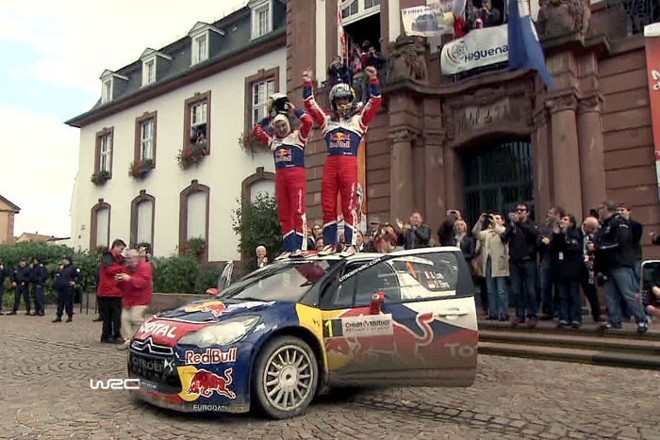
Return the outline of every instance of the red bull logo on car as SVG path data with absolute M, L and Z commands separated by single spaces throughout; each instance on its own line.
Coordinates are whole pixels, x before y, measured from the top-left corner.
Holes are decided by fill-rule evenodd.
M 229 388 L 233 380 L 233 368 L 229 368 L 224 371 L 222 376 L 203 369 L 197 371 L 192 378 L 189 386 L 186 391 L 186 394 L 191 395 L 198 395 L 206 398 L 211 397 L 214 393 L 232 399 L 236 399 L 236 394 Z
M 235 347 L 223 352 L 221 349 L 208 349 L 203 353 L 198 353 L 192 350 L 188 350 L 184 353 L 185 363 L 186 365 L 209 364 L 218 364 L 235 362 L 237 357 L 237 349 Z
M 416 333 L 407 327 L 391 319 L 391 334 L 375 334 L 360 336 L 354 336 L 331 338 L 327 339 L 325 346 L 329 357 L 340 356 L 354 358 L 360 358 L 376 356 L 380 354 L 392 355 L 404 362 L 416 360 L 424 361 L 419 354 L 419 349 L 432 343 L 434 338 L 433 330 L 430 325 L 434 318 L 432 313 L 425 313 L 416 316 L 416 324 L 420 334 Z M 387 315 L 369 315 L 369 308 L 361 308 L 348 311 L 338 317 L 343 319 L 351 317 L 366 316 L 371 316 L 376 319 Z
M 198 312 L 203 313 L 211 313 L 215 318 L 220 317 L 222 313 L 227 309 L 223 302 L 219 301 L 211 301 L 197 304 L 192 304 L 184 308 L 184 311 L 188 313 Z

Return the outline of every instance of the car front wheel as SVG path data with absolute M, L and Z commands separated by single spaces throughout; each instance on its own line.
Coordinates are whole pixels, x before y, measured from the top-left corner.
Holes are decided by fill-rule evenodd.
M 253 380 L 253 397 L 259 408 L 268 416 L 275 419 L 284 419 L 294 417 L 304 413 L 315 395 L 318 381 L 318 366 L 316 357 L 309 345 L 299 338 L 288 336 L 281 336 L 268 341 L 259 354 L 255 366 Z

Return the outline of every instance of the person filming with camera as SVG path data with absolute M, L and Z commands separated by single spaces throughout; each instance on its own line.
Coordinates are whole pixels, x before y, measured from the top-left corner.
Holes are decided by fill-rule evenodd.
M 472 232 L 479 244 L 481 251 L 482 265 L 485 269 L 485 275 L 488 293 L 488 320 L 509 321 L 508 313 L 509 307 L 506 280 L 509 275 L 509 250 L 507 245 L 500 236 L 506 231 L 501 215 L 494 213 L 482 213 Z

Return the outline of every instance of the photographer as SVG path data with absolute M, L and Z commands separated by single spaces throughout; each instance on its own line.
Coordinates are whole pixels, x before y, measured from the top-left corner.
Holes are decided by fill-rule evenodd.
M 422 223 L 423 219 L 419 212 L 414 212 L 409 219 L 410 223 L 404 225 L 401 220 L 397 219 L 396 223 L 400 232 L 398 244 L 404 247 L 405 250 L 415 249 L 429 247 L 429 242 L 431 235 L 431 229 Z
M 500 11 L 492 6 L 491 0 L 482 0 L 482 7 L 480 11 L 480 17 L 483 23 L 483 27 L 486 28 L 500 25 Z
M 342 61 L 341 57 L 336 56 L 331 63 L 328 68 L 327 74 L 328 78 L 328 86 L 331 87 L 339 83 L 352 84 L 353 77 L 352 72 L 348 67 L 345 62 Z
M 443 222 L 438 230 L 438 239 L 440 246 L 456 246 L 456 241 L 455 222 L 461 218 L 460 211 L 456 210 L 448 210 L 446 213 L 446 218 Z
M 541 279 L 540 282 L 543 314 L 541 320 L 551 320 L 557 316 L 558 308 L 558 291 L 555 274 L 554 262 L 556 255 L 551 255 L 550 242 L 554 231 L 559 227 L 559 223 L 565 215 L 565 211 L 560 207 L 553 207 L 548 210 L 546 217 L 545 224 L 539 228 L 539 239 L 538 250 L 541 263 L 540 274 Z
M 564 328 L 570 324 L 573 328 L 579 328 L 581 324 L 581 305 L 579 295 L 579 284 L 582 262 L 582 236 L 576 225 L 576 220 L 573 215 L 569 214 L 561 218 L 559 225 L 554 225 L 550 246 L 551 253 L 556 271 L 556 276 L 559 298 L 559 319 L 558 328 Z
M 595 235 L 599 227 L 599 221 L 589 215 L 584 221 L 582 225 L 583 243 L 583 264 L 581 268 L 581 284 L 584 295 L 586 296 L 590 306 L 593 319 L 595 323 L 600 323 L 600 302 L 595 281 L 594 265 L 595 261 Z
M 482 265 L 485 269 L 485 275 L 488 291 L 488 320 L 509 321 L 508 309 L 509 309 L 506 279 L 509 275 L 509 252 L 508 247 L 501 237 L 505 230 L 501 216 L 493 213 L 488 214 L 482 213 L 473 230 L 473 234 L 480 244 Z
M 509 245 L 510 259 L 511 282 L 516 304 L 516 315 L 511 324 L 514 328 L 519 323 L 524 323 L 526 317 L 529 318 L 528 327 L 535 328 L 538 322 L 538 305 L 536 288 L 537 270 L 537 257 L 538 227 L 529 219 L 530 209 L 528 203 L 519 203 L 506 228 L 506 232 L 502 235 L 502 239 Z

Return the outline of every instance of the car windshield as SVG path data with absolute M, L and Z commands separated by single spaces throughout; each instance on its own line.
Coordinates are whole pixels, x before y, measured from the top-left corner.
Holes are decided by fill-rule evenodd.
M 329 271 L 334 262 L 322 260 L 312 262 L 302 261 L 276 263 L 247 276 L 238 282 L 232 285 L 218 295 L 218 298 L 228 299 L 266 301 L 285 301 L 296 302 L 300 300 L 311 287 Z

